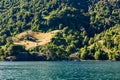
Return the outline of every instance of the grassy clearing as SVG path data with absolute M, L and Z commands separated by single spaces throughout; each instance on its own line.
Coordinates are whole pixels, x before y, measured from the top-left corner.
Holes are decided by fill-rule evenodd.
M 56 30 L 49 32 L 46 33 L 36 32 L 30 30 L 19 34 L 12 38 L 15 45 L 16 44 L 17 44 L 25 46 L 26 49 L 35 48 L 33 47 L 44 45 L 50 42 L 52 38 L 56 35 L 56 33 L 60 32 L 60 30 Z

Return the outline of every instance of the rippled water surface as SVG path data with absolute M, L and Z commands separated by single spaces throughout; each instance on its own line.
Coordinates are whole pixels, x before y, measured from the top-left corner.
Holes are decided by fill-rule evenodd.
M 120 80 L 120 62 L 101 61 L 100 62 L 92 61 L 88 61 L 84 62 L 0 62 L 0 80 Z

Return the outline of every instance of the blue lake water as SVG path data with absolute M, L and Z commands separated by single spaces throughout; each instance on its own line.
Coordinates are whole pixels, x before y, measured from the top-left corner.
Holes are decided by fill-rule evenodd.
M 120 62 L 101 61 L 100 61 L 87 61 L 83 62 L 0 62 L 0 80 L 120 80 Z

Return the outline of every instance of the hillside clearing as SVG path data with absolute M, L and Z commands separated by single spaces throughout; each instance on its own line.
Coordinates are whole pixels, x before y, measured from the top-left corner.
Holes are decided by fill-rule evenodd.
M 35 32 L 31 30 L 24 32 L 19 34 L 12 38 L 15 45 L 16 44 L 17 44 L 25 46 L 26 49 L 30 49 L 35 47 L 38 46 L 44 45 L 50 42 L 52 38 L 56 35 L 56 33 L 60 32 L 60 30 L 56 30 L 49 32 L 45 33 L 39 32 Z

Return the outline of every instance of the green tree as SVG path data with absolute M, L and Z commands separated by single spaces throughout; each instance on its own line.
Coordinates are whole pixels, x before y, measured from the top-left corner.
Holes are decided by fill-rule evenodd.
M 99 50 L 95 52 L 94 57 L 96 60 L 107 60 L 108 58 L 107 54 L 100 50 Z
M 81 48 L 80 53 L 80 58 L 84 60 L 87 60 L 88 59 L 88 55 L 87 46 L 83 47 L 85 48 Z
M 23 52 L 26 52 L 25 48 L 23 46 L 19 45 L 10 45 L 7 49 L 7 53 L 10 55 L 16 55 Z

